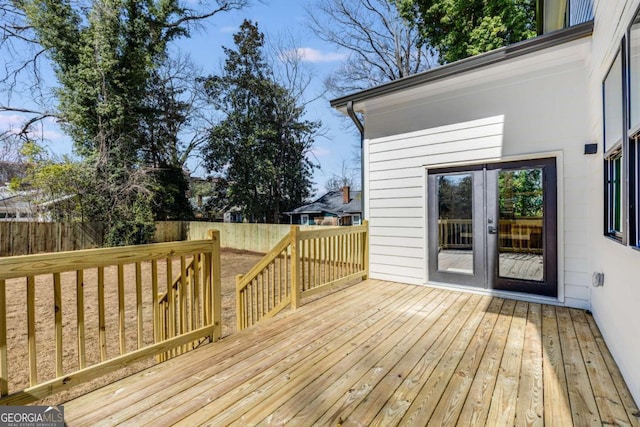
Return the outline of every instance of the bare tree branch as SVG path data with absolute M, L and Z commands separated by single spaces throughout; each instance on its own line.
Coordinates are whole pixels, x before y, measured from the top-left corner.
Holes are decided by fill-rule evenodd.
M 317 0 L 306 10 L 311 30 L 321 39 L 349 53 L 348 58 L 341 68 L 324 82 L 333 95 L 341 95 L 408 76 L 431 68 L 433 60 L 428 48 L 418 45 L 418 32 L 399 16 L 396 6 L 387 0 Z
M 214 16 L 222 12 L 227 12 L 233 10 L 238 10 L 247 6 L 250 2 L 250 0 L 216 0 L 217 8 L 198 13 L 196 10 L 190 10 L 178 19 L 164 26 L 167 28 L 176 28 L 186 23 L 205 20 Z M 208 8 L 212 2 L 204 2 L 200 1 L 199 4 L 206 4 Z

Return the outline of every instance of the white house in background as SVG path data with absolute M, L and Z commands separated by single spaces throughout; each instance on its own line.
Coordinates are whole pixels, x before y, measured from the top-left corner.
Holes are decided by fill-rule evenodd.
M 545 28 L 553 30 L 564 22 L 570 25 L 536 38 L 331 101 L 332 106 L 351 116 L 363 133 L 364 216 L 370 223 L 370 277 L 450 288 L 591 310 L 636 401 L 640 402 L 640 160 L 640 0 L 580 0 L 574 1 L 548 0 L 544 2 Z

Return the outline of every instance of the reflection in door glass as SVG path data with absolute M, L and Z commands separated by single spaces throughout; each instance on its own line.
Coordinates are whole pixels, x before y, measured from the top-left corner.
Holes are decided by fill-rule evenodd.
M 448 272 L 473 274 L 473 235 L 472 214 L 473 208 L 472 203 L 473 189 L 472 174 L 457 174 L 438 176 L 437 181 L 438 207 L 438 270 Z
M 498 233 L 499 261 L 498 273 L 499 277 L 538 281 L 542 281 L 544 277 L 543 260 L 544 247 L 543 242 L 543 201 L 543 177 L 542 168 L 530 168 L 517 170 L 503 170 L 499 172 L 498 179 L 499 228 Z

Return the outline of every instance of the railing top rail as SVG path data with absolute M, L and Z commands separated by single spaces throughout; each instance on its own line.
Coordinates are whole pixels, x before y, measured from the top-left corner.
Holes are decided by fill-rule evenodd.
M 42 254 L 28 255 L 0 258 L 0 280 L 36 275 L 57 273 L 122 264 L 187 255 L 211 250 L 211 240 L 196 240 L 198 241 L 172 242 L 132 246 L 92 249 Z
M 362 233 L 367 231 L 367 224 L 356 226 L 347 226 L 339 227 L 328 229 L 324 229 L 300 230 L 298 234 L 299 240 L 307 240 L 319 238 L 353 234 Z

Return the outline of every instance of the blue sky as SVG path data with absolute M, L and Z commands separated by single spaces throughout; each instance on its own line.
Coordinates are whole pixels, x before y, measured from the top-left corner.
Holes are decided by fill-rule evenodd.
M 262 3 L 253 0 L 253 6 L 242 10 L 216 15 L 200 28 L 192 33 L 191 38 L 181 40 L 173 47 L 189 54 L 192 61 L 200 67 L 205 75 L 216 74 L 221 70 L 225 57 L 222 46 L 234 48 L 233 34 L 238 31 L 240 25 L 245 18 L 257 23 L 261 32 L 265 34 L 266 42 L 275 44 L 280 40 L 293 38 L 297 49 L 307 70 L 314 76 L 306 95 L 307 99 L 315 99 L 322 91 L 324 78 L 339 66 L 346 54 L 320 40 L 307 28 L 305 7 L 313 4 L 314 0 L 266 0 Z M 340 174 L 343 161 L 353 166 L 354 148 L 359 140 L 353 125 L 329 107 L 330 94 L 308 103 L 307 108 L 307 119 L 322 122 L 324 133 L 316 139 L 312 154 L 313 160 L 321 166 L 314 174 L 315 188 L 319 193 L 324 192 L 324 184 L 334 174 Z M 49 150 L 57 155 L 71 153 L 71 144 L 69 140 L 52 121 L 48 121 L 39 134 L 49 141 Z M 17 126 L 21 120 L 20 114 L 0 114 L 0 131 L 10 126 Z M 198 175 L 203 176 L 205 171 L 196 168 L 197 162 L 190 162 L 188 166 Z M 28 101 L 24 100 L 17 102 L 14 96 L 14 104 L 28 105 Z M 10 60 L 5 54 L 0 64 Z

